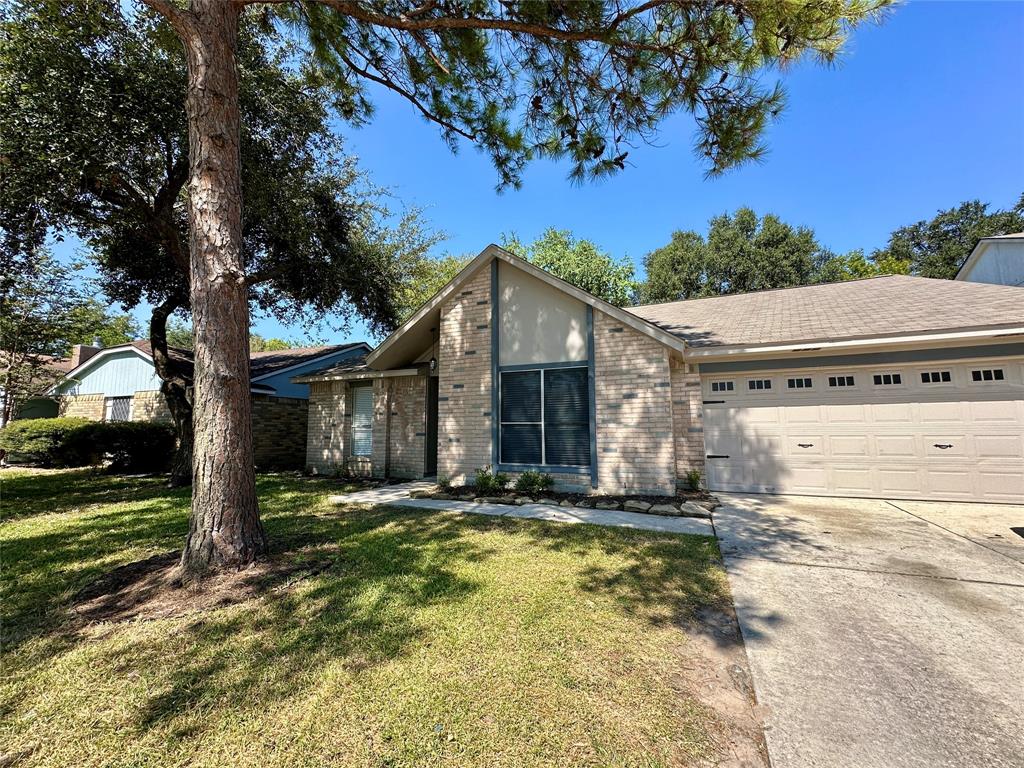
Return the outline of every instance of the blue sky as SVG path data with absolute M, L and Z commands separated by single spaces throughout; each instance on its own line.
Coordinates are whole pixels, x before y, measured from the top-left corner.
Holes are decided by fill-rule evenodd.
M 436 252 L 475 253 L 507 231 L 530 241 L 549 226 L 570 229 L 617 256 L 631 258 L 640 270 L 643 254 L 667 242 L 674 229 L 705 231 L 708 218 L 744 205 L 814 229 L 821 243 L 837 251 L 881 246 L 892 229 L 925 218 L 965 200 L 980 198 L 998 208 L 1011 206 L 1024 190 L 1024 45 L 1024 2 L 912 2 L 896 9 L 881 26 L 867 25 L 854 34 L 839 65 L 828 69 L 809 62 L 781 75 L 788 97 L 788 108 L 766 137 L 770 152 L 762 163 L 746 166 L 715 180 L 704 180 L 701 164 L 692 153 L 693 123 L 682 114 L 664 123 L 657 146 L 642 146 L 631 152 L 626 172 L 597 183 L 576 187 L 566 180 L 566 166 L 540 160 L 527 169 L 522 190 L 495 193 L 496 175 L 485 156 L 466 145 L 453 156 L 439 138 L 436 128 L 424 122 L 405 101 L 387 92 L 376 96 L 376 119 L 362 130 L 339 125 L 349 148 L 376 183 L 392 188 L 405 204 L 423 206 L 432 225 L 450 235 Z M 266 336 L 301 338 L 301 329 L 254 317 L 255 331 Z M 347 337 L 328 336 L 330 342 L 368 338 L 358 325 Z

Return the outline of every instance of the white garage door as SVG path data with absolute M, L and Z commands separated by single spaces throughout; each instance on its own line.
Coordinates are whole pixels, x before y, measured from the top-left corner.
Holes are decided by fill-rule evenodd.
M 712 490 L 730 491 L 1024 503 L 1024 358 L 1002 359 L 961 364 L 934 364 L 771 371 L 724 375 L 702 374 L 708 483 Z

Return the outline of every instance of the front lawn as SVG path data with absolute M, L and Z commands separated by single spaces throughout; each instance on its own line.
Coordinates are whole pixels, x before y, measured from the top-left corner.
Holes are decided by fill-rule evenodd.
M 531 766 L 712 764 L 736 750 L 736 722 L 702 701 L 708 662 L 688 630 L 703 612 L 729 610 L 729 594 L 714 540 L 575 525 L 390 509 L 337 508 L 325 502 L 338 483 L 279 476 L 261 477 L 258 492 L 275 562 L 309 560 L 317 565 L 242 601 L 169 618 L 93 621 L 75 612 L 78 592 L 115 568 L 179 549 L 186 525 L 188 492 L 165 490 L 157 480 L 103 477 L 89 472 L 0 472 L 0 600 L 3 612 L 3 674 L 0 683 L 0 755 L 20 766 Z

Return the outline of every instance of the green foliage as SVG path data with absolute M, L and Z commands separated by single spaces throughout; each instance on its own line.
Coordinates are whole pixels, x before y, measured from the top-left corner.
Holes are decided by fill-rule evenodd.
M 503 236 L 503 247 L 548 272 L 616 306 L 624 306 L 630 303 L 636 291 L 633 264 L 627 259 L 618 262 L 589 239 L 576 239 L 569 230 L 559 230 L 552 227 L 545 230 L 541 237 L 529 244 L 523 244 L 515 235 Z
M 887 257 L 867 257 L 862 250 L 857 249 L 846 254 L 830 254 L 821 264 L 815 277 L 815 282 L 825 283 L 867 278 L 889 274 L 909 274 L 911 266 L 909 262 Z
M 710 219 L 707 240 L 698 233 L 690 231 L 674 233 L 669 244 L 648 254 L 645 258 L 646 279 L 638 293 L 642 303 L 656 303 L 708 296 L 802 285 L 814 281 L 819 265 L 829 256 L 817 242 L 811 229 L 787 224 L 771 213 L 760 218 L 750 208 L 740 208 L 733 214 L 724 214 Z
M 911 273 L 925 277 L 952 279 L 980 238 L 1024 231 L 1024 193 L 1012 209 L 989 212 L 987 203 L 975 200 L 962 203 L 956 207 L 940 211 L 930 220 L 924 220 L 895 230 L 890 236 L 886 247 L 875 252 L 872 257 L 876 262 L 907 263 Z
M 172 317 L 167 321 L 166 336 L 167 345 L 181 349 L 192 350 L 194 345 L 193 329 L 190 324 L 186 324 Z
M 6 159 L 0 191 L 0 215 L 11 248 L 18 250 L 52 232 L 73 232 L 87 244 L 98 268 L 104 293 L 128 308 L 145 301 L 154 306 L 173 298 L 176 308 L 188 311 L 188 131 L 183 102 L 187 73 L 182 46 L 167 23 L 147 9 L 109 1 L 56 3 L 45 0 L 23 0 L 15 13 L 0 12 L 0 156 Z M 415 209 L 391 212 L 391 195 L 371 183 L 334 134 L 332 102 L 327 85 L 296 65 L 295 43 L 246 14 L 242 19 L 237 56 L 240 84 L 243 221 L 243 241 L 253 309 L 288 323 L 325 324 L 342 331 L 358 316 L 377 334 L 391 330 L 397 320 L 395 290 L 402 278 L 401 260 L 423 252 L 437 241 Z
M 278 351 L 292 348 L 296 345 L 284 340 L 276 338 L 267 339 L 257 334 L 250 334 L 250 352 L 257 352 Z
M 528 470 L 520 474 L 514 485 L 516 491 L 526 494 L 538 494 L 548 490 L 554 486 L 554 479 L 550 474 L 544 473 L 534 470 Z
M 94 298 L 90 298 L 85 303 L 71 311 L 69 319 L 77 328 L 68 340 L 70 344 L 91 344 L 97 337 L 102 345 L 106 347 L 127 343 L 141 337 L 142 331 L 135 318 L 127 314 L 112 313 L 104 303 Z
M 449 282 L 470 260 L 471 256 L 461 256 L 447 255 L 439 260 L 425 256 L 406 259 L 405 272 L 398 294 L 399 320 L 404 322 Z
M 478 492 L 482 494 L 497 493 L 503 493 L 508 486 L 509 482 L 509 478 L 506 474 L 499 472 L 492 473 L 490 464 L 476 470 L 474 484 Z
M 685 478 L 687 485 L 691 490 L 696 491 L 700 489 L 701 485 L 702 474 L 700 470 L 694 468 L 687 471 L 685 475 Z
M 310 67 L 334 87 L 338 112 L 358 125 L 370 120 L 373 110 L 368 91 L 371 81 L 405 97 L 423 117 L 437 124 L 453 152 L 462 138 L 486 151 L 499 173 L 501 187 L 519 186 L 524 166 L 536 156 L 567 160 L 573 181 L 605 176 L 625 169 L 631 146 L 654 138 L 660 122 L 677 111 L 691 113 L 697 126 L 695 148 L 712 175 L 761 156 L 763 132 L 785 105 L 780 85 L 760 82 L 759 75 L 810 57 L 832 63 L 855 25 L 876 17 L 889 0 L 848 0 L 806 3 L 622 2 L 615 0 L 552 3 L 480 1 L 471 3 L 424 3 L 413 12 L 402 3 L 274 3 L 271 11 L 311 48 Z
M 437 485 L 440 490 L 446 492 L 450 491 L 452 488 L 452 482 L 449 477 L 444 475 L 440 475 L 437 479 Z
M 0 431 L 0 449 L 8 454 L 9 460 L 35 463 L 44 466 L 80 466 L 89 465 L 90 461 L 85 461 L 80 464 L 66 464 L 63 448 L 70 435 L 75 431 L 91 424 L 88 420 L 80 418 L 47 418 L 12 421 Z
M 116 472 L 157 472 L 167 469 L 175 447 L 175 433 L 169 424 L 150 422 L 97 422 L 76 418 L 54 418 L 19 421 L 13 422 L 0 431 L 0 447 L 10 453 L 14 459 L 52 467 L 70 467 L 93 466 L 109 461 L 109 470 Z

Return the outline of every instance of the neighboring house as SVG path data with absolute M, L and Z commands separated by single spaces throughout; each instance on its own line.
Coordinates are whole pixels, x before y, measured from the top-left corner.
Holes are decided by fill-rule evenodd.
M 366 354 L 370 348 L 364 343 L 338 345 L 255 353 L 251 355 L 251 389 L 253 400 L 253 435 L 256 464 L 262 468 L 301 467 L 306 448 L 308 385 L 293 383 L 292 377 Z M 62 415 L 83 417 L 94 420 L 170 420 L 170 413 L 162 396 L 149 341 L 137 341 L 107 348 L 90 347 L 74 349 L 81 362 L 50 392 L 59 398 Z M 190 371 L 192 363 L 191 351 L 171 347 L 171 360 Z
M 1014 286 L 1024 286 L 1024 232 L 982 238 L 956 274 L 955 279 L 962 281 L 996 284 Z
M 458 483 L 471 481 L 476 468 L 486 465 L 513 474 L 533 467 L 552 474 L 561 488 L 608 493 L 673 493 L 691 469 L 701 470 L 711 490 L 1024 502 L 1024 289 L 902 276 L 895 276 L 619 309 L 491 245 L 363 361 L 349 361 L 296 380 L 311 385 L 307 466 L 322 472 L 346 470 L 405 478 L 439 475 Z
M 57 400 L 48 394 L 48 390 L 77 364 L 74 356 L 66 359 L 43 355 L 32 358 L 40 364 L 29 366 L 15 366 L 25 372 L 20 375 L 31 375 L 31 380 L 27 386 L 30 392 L 27 396 L 16 397 L 9 410 L 4 387 L 9 373 L 7 358 L 0 361 L 0 408 L 4 414 L 9 414 L 11 419 L 32 419 L 54 417 L 58 415 L 59 409 Z M 27 387 L 23 381 L 15 390 L 22 391 Z M 4 419 L 0 415 L 0 423 Z

